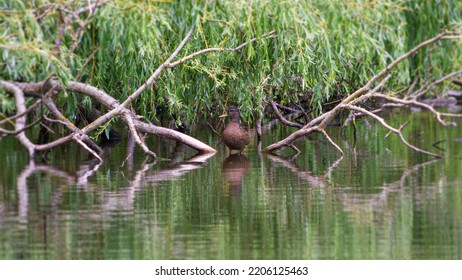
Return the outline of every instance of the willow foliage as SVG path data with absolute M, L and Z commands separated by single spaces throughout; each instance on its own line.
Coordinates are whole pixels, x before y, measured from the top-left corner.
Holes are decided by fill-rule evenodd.
M 323 104 L 340 98 L 365 82 L 394 58 L 407 51 L 419 42 L 432 36 L 444 29 L 458 29 L 462 28 L 461 1 L 455 0 L 438 2 L 430 0 L 400 1 L 363 1 L 343 0 L 321 1 L 236 0 L 208 1 L 153 1 L 117 0 L 100 7 L 80 39 L 74 53 L 69 52 L 74 39 L 66 35 L 57 51 L 56 41 L 62 21 L 60 10 L 74 10 L 87 6 L 87 1 L 38 1 L 0 0 L 0 48 L 2 52 L 0 75 L 2 79 L 33 81 L 41 81 L 53 72 L 64 82 L 77 79 L 101 88 L 121 100 L 138 88 L 173 51 L 191 26 L 195 26 L 194 35 L 180 53 L 180 57 L 208 47 L 233 47 L 274 30 L 278 37 L 259 40 L 238 52 L 218 52 L 200 56 L 184 64 L 165 71 L 155 85 L 144 93 L 134 104 L 138 111 L 154 121 L 166 116 L 177 124 L 191 123 L 231 104 L 239 105 L 247 121 L 261 113 L 267 100 L 274 97 L 284 104 L 308 103 L 315 113 L 321 112 Z M 407 85 L 417 76 L 423 76 L 432 62 L 431 74 L 437 76 L 461 67 L 462 53 L 460 42 L 448 42 L 432 52 L 432 60 L 428 61 L 428 53 L 420 53 L 411 60 L 401 65 L 394 74 L 393 84 L 397 86 Z M 75 101 L 69 107 L 70 113 L 73 109 Z M 3 110 L 7 103 L 1 100 Z M 261 86 L 266 79 L 265 91 Z

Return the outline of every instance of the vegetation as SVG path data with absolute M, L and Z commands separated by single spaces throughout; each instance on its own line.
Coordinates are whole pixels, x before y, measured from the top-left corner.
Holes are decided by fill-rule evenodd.
M 22 82 L 38 82 L 57 79 L 65 93 L 55 97 L 55 102 L 72 125 L 77 119 L 78 105 L 96 106 L 94 98 L 79 96 L 67 87 L 70 82 L 81 82 L 102 90 L 121 102 L 142 87 L 152 74 L 174 51 L 193 26 L 194 30 L 178 55 L 180 58 L 207 48 L 235 48 L 246 42 L 244 47 L 230 51 L 216 51 L 198 56 L 163 71 L 136 96 L 128 105 L 148 120 L 162 126 L 178 127 L 195 123 L 216 113 L 220 113 L 230 105 L 238 105 L 245 120 L 249 122 L 258 118 L 271 101 L 301 109 L 311 119 L 326 111 L 326 104 L 338 102 L 368 82 L 370 78 L 419 43 L 440 33 L 445 29 L 462 30 L 462 3 L 456 0 L 439 3 L 426 0 L 404 1 L 279 1 L 275 0 L 257 1 L 138 1 L 134 0 L 96 1 L 89 5 L 88 1 L 0 1 L 0 48 L 3 54 L 0 69 L 0 80 Z M 395 91 L 405 88 L 413 82 L 417 88 L 461 68 L 462 60 L 461 40 L 442 40 L 397 65 L 388 82 Z M 4 113 L 11 113 L 16 105 L 10 94 L 0 92 L 1 108 Z M 100 123 L 99 136 L 108 123 Z

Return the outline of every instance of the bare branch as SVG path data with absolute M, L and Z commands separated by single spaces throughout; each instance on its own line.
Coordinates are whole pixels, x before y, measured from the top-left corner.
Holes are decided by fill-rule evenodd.
M 91 4 L 76 11 L 72 14 L 72 17 L 78 17 L 79 15 L 88 11 L 90 11 L 90 14 L 94 14 L 95 10 L 100 7 L 109 3 L 110 3 L 110 0 L 106 0 L 102 1 L 96 1 L 96 2 Z
M 15 124 L 12 121 L 27 114 L 37 108 L 38 106 L 41 102 L 41 100 L 37 100 L 37 101 L 23 112 L 19 114 L 17 114 L 13 116 L 6 118 L 2 120 L 0 120 L 0 125 L 2 125 L 8 122 L 11 124 Z
M 282 140 L 272 144 L 262 150 L 262 153 L 269 153 L 280 148 L 288 146 L 293 143 L 293 142 L 299 138 L 310 134 L 316 131 L 318 131 L 319 127 L 317 126 L 309 127 L 305 126 L 299 130 L 289 135 L 289 136 Z
M 81 145 L 87 150 L 91 149 L 93 156 L 95 153 L 100 154 L 104 151 L 92 140 L 86 135 L 77 127 L 64 116 L 59 110 L 49 96 L 44 96 L 43 100 L 45 104 L 50 111 L 59 121 L 61 123 L 69 130 L 75 134 L 73 135 L 82 135 L 78 139 L 74 137 L 73 140 L 85 141 L 85 146 Z M 51 91 L 54 89 L 50 90 Z
M 293 142 L 292 144 L 287 145 L 296 151 L 296 154 L 293 156 L 296 156 L 300 154 L 301 152 L 294 144 L 293 146 Z
M 373 113 L 365 109 L 352 105 L 354 104 L 372 97 L 378 96 L 378 91 L 390 78 L 389 72 L 404 60 L 415 54 L 423 48 L 444 39 L 454 39 L 454 34 L 459 38 L 462 34 L 454 32 L 446 31 L 434 37 L 419 44 L 406 53 L 397 58 L 369 80 L 365 85 L 358 89 L 348 96 L 340 103 L 331 110 L 319 116 L 307 124 L 299 130 L 293 133 L 284 139 L 270 145 L 261 151 L 265 153 L 269 153 L 282 147 L 287 146 L 299 138 L 310 134 L 316 131 L 322 131 L 343 109 L 352 109 L 362 114 L 371 116 L 381 121 L 381 123 L 394 132 L 399 135 L 401 139 L 407 146 L 416 151 L 436 157 L 441 157 L 439 155 L 424 151 L 413 146 L 407 142 L 399 131 L 387 125 L 383 120 Z M 447 124 L 441 119 L 442 113 L 436 113 L 437 118 L 443 123 Z M 382 81 L 375 88 L 371 88 L 377 81 Z M 435 113 L 434 109 L 427 105 L 427 109 Z
M 21 129 L 19 130 L 15 130 L 13 131 L 4 129 L 0 127 L 0 132 L 3 133 L 11 135 L 16 135 L 27 130 L 28 129 L 33 127 L 42 121 L 40 120 L 42 119 L 37 119 L 37 120 L 30 124 L 25 126 Z
M 0 81 L 0 85 L 7 91 L 13 93 L 16 101 L 16 105 L 17 113 L 22 115 L 16 119 L 15 126 L 15 131 L 20 131 L 16 136 L 22 145 L 28 150 L 30 158 L 33 158 L 35 153 L 36 149 L 35 145 L 31 142 L 24 132 L 24 128 L 26 123 L 26 118 L 25 114 L 23 114 L 26 110 L 24 93 L 21 89 L 12 83 L 4 81 Z
M 75 134 L 73 138 L 73 140 L 77 142 L 79 144 L 85 149 L 89 152 L 101 162 L 103 162 L 103 161 L 99 155 L 92 149 L 86 145 L 78 135 L 79 134 Z
M 343 150 L 333 141 L 324 129 L 319 129 L 318 131 L 322 133 L 326 138 L 330 144 L 336 148 L 340 153 L 343 157 L 344 153 Z
M 410 98 L 415 99 L 419 98 L 420 97 L 436 86 L 447 80 L 451 78 L 459 75 L 462 74 L 462 69 L 457 71 L 456 71 L 445 76 L 435 81 L 428 85 L 427 85 L 410 95 Z
M 157 155 L 149 149 L 141 138 L 140 138 L 133 122 L 133 120 L 130 116 L 129 113 L 125 113 L 127 114 L 124 114 L 124 118 L 134 139 L 138 145 L 142 148 L 145 153 L 155 158 L 157 157 Z
M 76 76 L 76 80 L 79 80 L 84 70 L 88 64 L 94 57 L 96 53 L 98 50 L 98 48 L 95 48 L 87 59 L 85 60 L 78 73 Z
M 386 95 L 382 94 L 376 94 L 373 96 L 377 97 L 382 98 L 388 101 L 400 104 L 411 106 L 420 107 L 425 109 L 428 110 L 435 115 L 437 119 L 442 125 L 447 126 L 454 126 L 457 125 L 453 122 L 448 122 L 444 121 L 441 117 L 443 116 L 447 117 L 462 118 L 462 114 L 445 113 L 439 112 L 429 105 L 415 100 L 405 100 Z
M 292 122 L 283 117 L 282 115 L 279 111 L 276 104 L 272 99 L 270 102 L 273 111 L 281 122 L 285 125 L 294 127 L 301 128 L 303 127 L 303 125 L 298 123 Z

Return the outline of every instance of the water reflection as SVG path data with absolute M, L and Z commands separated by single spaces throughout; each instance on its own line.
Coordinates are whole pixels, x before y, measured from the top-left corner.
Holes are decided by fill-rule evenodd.
M 133 157 L 134 141 L 128 140 L 127 151 L 128 156 L 121 166 L 127 165 L 135 174 L 131 179 L 127 181 L 126 187 L 109 192 L 94 192 L 100 195 L 101 207 L 104 213 L 109 213 L 112 211 L 129 210 L 133 210 L 136 192 L 140 191 L 148 186 L 153 186 L 155 183 L 174 179 L 203 166 L 212 155 L 210 154 L 199 154 L 183 160 L 171 163 L 163 168 L 153 169 L 157 162 L 148 157 L 139 167 L 135 172 L 134 168 Z M 17 213 L 20 223 L 25 225 L 28 221 L 30 201 L 29 200 L 28 179 L 35 174 L 42 173 L 46 174 L 50 177 L 59 179 L 62 186 L 69 186 L 74 185 L 78 186 L 81 190 L 89 192 L 103 187 L 97 184 L 88 181 L 101 167 L 103 163 L 91 156 L 90 159 L 79 165 L 75 175 L 48 164 L 39 164 L 32 160 L 27 164 L 17 177 L 17 183 L 18 205 Z M 51 211 L 59 211 L 58 206 L 61 202 L 61 198 L 62 188 L 55 188 L 51 196 L 51 201 L 49 205 Z M 102 157 L 104 160 L 108 160 L 114 145 L 105 145 Z M 0 218 L 3 213 L 3 205 L 0 205 Z
M 242 190 L 243 180 L 244 177 L 248 172 L 251 167 L 251 163 L 249 159 L 245 156 L 240 154 L 232 154 L 226 158 L 223 162 L 222 166 L 224 178 L 228 183 L 230 187 L 233 194 L 240 194 Z
M 396 137 L 384 138 L 386 131 L 381 131 L 373 121 L 367 126 L 358 126 L 357 145 L 348 143 L 354 138 L 348 131 L 343 143 L 339 135 L 332 134 L 346 153 L 342 159 L 321 137 L 296 144 L 302 153 L 294 158 L 291 149 L 280 152 L 288 157 L 258 154 L 259 143 L 246 149 L 245 156 L 235 155 L 224 159 L 225 152 L 221 149 L 215 157 L 188 154 L 190 150 L 172 142 L 156 142 L 150 145 L 157 154 L 173 160 L 165 161 L 145 157 L 131 139 L 114 147 L 105 147 L 103 164 L 74 150 L 61 150 L 58 155 L 50 155 L 50 164 L 14 160 L 9 147 L 0 149 L 0 166 L 7 166 L 0 173 L 0 258 L 53 259 L 343 259 L 406 259 L 431 258 L 462 258 L 461 203 L 460 143 L 450 140 L 461 138 L 461 130 L 452 129 L 423 134 L 420 144 L 430 146 L 438 140 L 447 139 L 439 145 L 452 155 L 445 159 L 426 161 L 425 157 L 409 152 Z M 280 132 L 276 126 L 266 136 Z M 423 130 L 419 128 L 408 132 L 413 135 Z M 412 123 L 429 124 L 425 120 Z M 262 141 L 271 141 L 270 137 L 264 137 Z M 61 155 L 74 155 L 68 159 Z

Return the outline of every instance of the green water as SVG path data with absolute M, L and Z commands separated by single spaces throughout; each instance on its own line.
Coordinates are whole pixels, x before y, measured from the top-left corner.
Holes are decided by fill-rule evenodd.
M 169 162 L 146 160 L 139 148 L 132 149 L 129 141 L 125 140 L 112 147 L 107 147 L 105 161 L 100 165 L 75 145 L 68 145 L 50 153 L 46 164 L 38 159 L 35 164 L 28 163 L 27 154 L 14 138 L 4 138 L 0 143 L 0 259 L 462 259 L 462 143 L 455 140 L 462 137 L 462 123 L 458 120 L 458 127 L 442 127 L 427 113 L 394 112 L 384 117 L 397 127 L 409 118 L 413 121 L 405 130 L 405 136 L 417 146 L 446 155 L 442 160 L 432 160 L 405 148 L 394 134 L 384 139 L 387 132 L 373 121 L 357 121 L 356 142 L 351 126 L 342 138 L 339 128 L 329 128 L 332 138 L 346 151 L 343 159 L 319 134 L 296 144 L 302 153 L 295 158 L 291 149 L 281 150 L 281 157 L 260 155 L 255 137 L 243 157 L 226 158 L 225 148 L 206 126 L 191 133 L 219 150 L 217 154 L 205 160 L 194 156 L 194 151 L 171 141 L 149 137 L 149 146 L 161 157 L 174 158 Z M 263 147 L 288 134 L 292 130 L 275 125 L 264 133 Z M 441 140 L 437 148 L 431 144 Z

